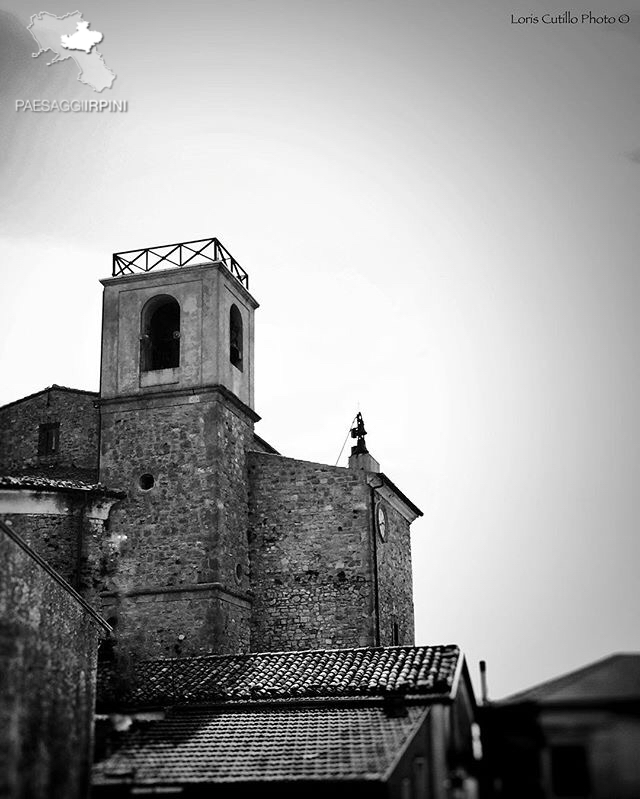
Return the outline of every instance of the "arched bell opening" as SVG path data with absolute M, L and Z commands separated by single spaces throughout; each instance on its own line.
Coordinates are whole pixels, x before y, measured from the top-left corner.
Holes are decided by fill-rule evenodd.
M 180 363 L 180 307 L 176 299 L 165 294 L 151 299 L 144 307 L 141 317 L 141 371 L 152 371 L 178 367 Z

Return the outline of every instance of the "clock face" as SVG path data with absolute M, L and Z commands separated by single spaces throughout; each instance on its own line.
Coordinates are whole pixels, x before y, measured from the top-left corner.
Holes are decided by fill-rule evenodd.
M 385 540 L 386 534 L 387 523 L 386 514 L 384 507 L 380 504 L 377 506 L 376 517 L 378 532 L 382 540 Z

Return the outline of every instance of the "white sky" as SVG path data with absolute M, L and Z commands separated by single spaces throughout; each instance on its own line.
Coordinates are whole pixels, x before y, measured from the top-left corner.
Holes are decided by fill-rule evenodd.
M 99 96 L 78 81 L 72 59 L 48 68 L 26 28 L 30 15 L 44 10 L 61 15 L 77 9 L 58 2 L 30 8 L 21 0 L 0 0 L 0 173 L 1 179 L 0 404 L 55 383 L 98 389 L 101 277 L 109 276 L 111 252 L 217 235 L 249 273 L 257 311 L 256 410 L 263 418 L 256 431 L 286 455 L 334 464 L 355 411 L 364 413 L 370 450 L 387 474 L 426 514 L 413 527 L 417 643 L 457 643 L 465 650 L 474 679 L 480 657 L 488 661 L 490 695 L 497 698 L 616 651 L 640 650 L 638 558 L 640 452 L 639 377 L 640 21 L 638 1 L 574 4 L 574 12 L 630 13 L 629 25 L 513 25 L 511 15 L 564 11 L 538 2 L 366 0 L 237 0 L 222 2 L 83 2 L 80 11 L 104 37 L 98 49 L 118 80 Z M 14 111 L 15 99 L 127 99 L 128 114 L 25 114 Z

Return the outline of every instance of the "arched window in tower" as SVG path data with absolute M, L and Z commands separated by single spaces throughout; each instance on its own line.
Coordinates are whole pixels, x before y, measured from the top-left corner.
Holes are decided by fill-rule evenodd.
M 141 371 L 149 371 L 167 369 L 179 366 L 180 360 L 180 307 L 177 301 L 168 295 L 161 295 L 150 300 L 143 309 L 141 321 Z
M 230 363 L 241 371 L 243 370 L 243 324 L 241 314 L 237 306 L 233 304 L 230 309 Z

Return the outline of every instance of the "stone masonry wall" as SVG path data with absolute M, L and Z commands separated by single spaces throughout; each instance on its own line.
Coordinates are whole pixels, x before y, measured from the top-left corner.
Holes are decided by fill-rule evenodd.
M 68 582 L 74 587 L 78 588 L 78 544 L 80 532 L 78 527 L 83 521 L 76 515 L 14 514 L 4 514 L 1 518 L 53 568 Z
M 72 477 L 94 482 L 97 476 L 98 453 L 99 412 L 94 406 L 97 397 L 95 393 L 53 386 L 47 390 L 0 408 L 0 472 L 6 474 L 43 474 L 49 476 Z M 38 455 L 40 424 L 59 422 L 59 451 L 54 455 Z
M 271 454 L 251 452 L 249 456 L 251 577 L 254 594 L 251 639 L 251 651 L 266 651 L 363 646 L 374 645 L 373 594 L 369 490 L 362 473 L 325 465 L 300 461 Z
M 125 659 L 130 655 L 156 658 L 188 655 L 223 654 L 236 654 L 248 651 L 248 636 L 250 613 L 250 603 L 212 588 L 204 590 L 190 590 L 168 591 L 161 593 L 121 596 L 105 595 L 101 597 L 100 612 L 115 629 L 115 637 L 119 644 L 119 654 Z
M 208 392 L 201 395 L 138 400 L 103 407 L 101 482 L 127 490 L 128 497 L 112 511 L 108 532 L 119 539 L 118 548 L 110 553 L 109 592 L 121 600 L 118 605 L 118 634 L 121 644 L 137 648 L 139 656 L 156 656 L 187 629 L 192 631 L 183 642 L 184 655 L 228 651 L 230 644 L 224 637 L 230 629 L 224 618 L 216 618 L 216 602 L 212 598 L 203 614 L 204 593 L 185 602 L 172 593 L 203 589 L 207 585 L 218 592 L 226 590 L 246 595 L 249 584 L 248 572 L 246 450 L 253 437 L 251 422 L 218 392 Z M 246 622 L 243 637 L 233 630 L 233 651 L 248 651 L 249 633 Z M 154 612 L 161 616 L 171 609 L 167 618 L 157 621 L 146 636 L 141 636 Z M 140 485 L 140 476 L 150 474 L 155 482 L 149 490 Z M 127 597 L 139 596 L 144 589 L 146 599 L 133 601 Z M 222 617 L 236 614 L 226 609 Z
M 24 491 L 32 496 L 30 503 L 38 505 L 32 497 L 47 497 L 49 506 L 56 503 L 58 512 L 8 513 L 4 512 L 3 493 L 0 490 L 0 519 L 16 533 L 61 576 L 91 604 L 97 607 L 98 593 L 110 589 L 110 578 L 119 550 L 119 539 L 109 532 L 109 519 L 91 517 L 91 510 L 96 497 L 80 491 L 34 492 Z
M 23 549 L 4 532 L 0 530 L 0 701 L 0 795 L 36 799 L 83 799 L 87 795 L 92 743 L 92 727 L 95 696 L 95 673 L 98 645 L 102 631 L 88 611 Z
M 384 542 L 377 536 L 378 588 L 379 606 L 380 646 L 393 645 L 393 623 L 397 623 L 398 631 L 399 645 L 414 645 L 414 613 L 412 588 L 411 547 L 409 524 L 405 518 L 387 502 L 381 500 L 385 506 L 387 518 L 387 528 Z

